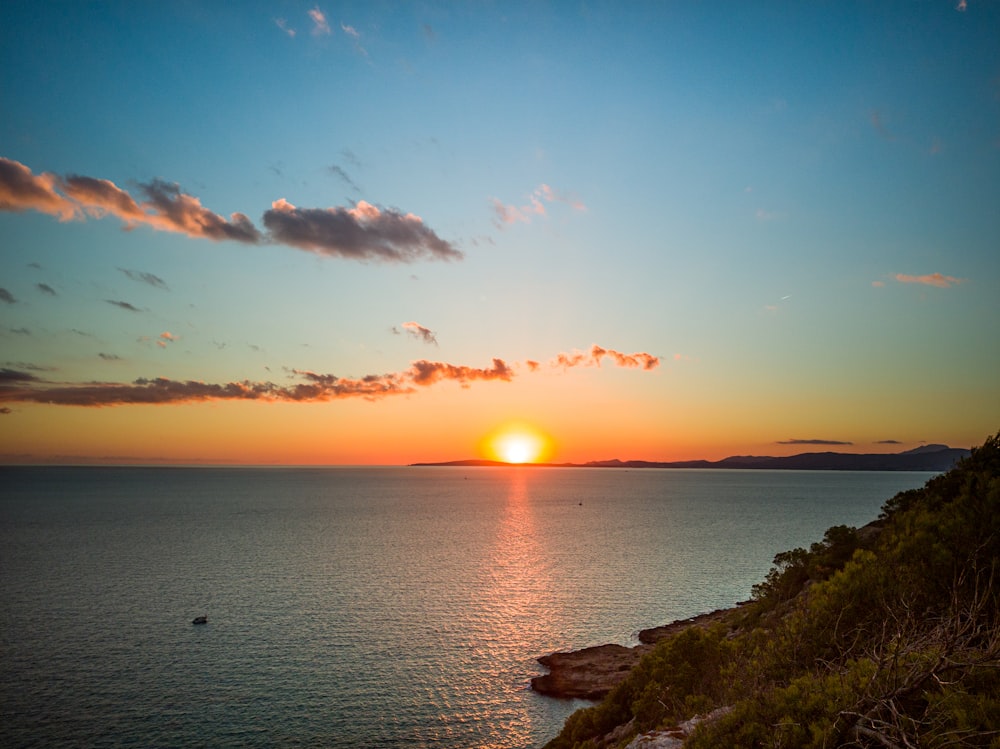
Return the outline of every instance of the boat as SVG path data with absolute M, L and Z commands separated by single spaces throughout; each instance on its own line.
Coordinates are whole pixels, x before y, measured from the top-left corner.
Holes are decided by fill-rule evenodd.
M 192 622 L 193 625 L 198 625 L 207 624 L 208 621 L 207 616 L 199 616 L 195 618 Z

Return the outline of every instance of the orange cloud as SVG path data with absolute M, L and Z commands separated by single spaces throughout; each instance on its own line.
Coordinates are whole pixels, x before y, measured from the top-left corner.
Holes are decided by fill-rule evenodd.
M 487 369 L 480 369 L 424 360 L 413 362 L 411 368 L 407 374 L 411 381 L 418 385 L 426 386 L 442 380 L 456 380 L 466 387 L 470 381 L 479 380 L 493 380 L 510 381 L 514 376 L 512 370 L 502 359 L 494 358 L 492 367 Z
M 233 213 L 229 221 L 202 206 L 199 199 L 181 192 L 177 184 L 157 179 L 140 186 L 149 201 L 143 205 L 152 209 L 156 215 L 145 215 L 144 222 L 156 228 L 183 233 L 191 237 L 218 240 L 228 239 L 248 243 L 258 243 L 263 237 L 245 214 Z
M 549 363 L 554 367 L 569 368 L 579 366 L 600 366 L 602 359 L 609 358 L 618 366 L 629 368 L 641 368 L 648 371 L 657 367 L 660 362 L 659 357 L 647 353 L 641 352 L 626 354 L 610 349 L 606 349 L 594 344 L 588 352 L 575 351 L 571 353 L 560 353 Z
M 935 273 L 917 276 L 898 273 L 894 277 L 897 281 L 903 283 L 914 283 L 932 286 L 940 288 L 947 288 L 962 283 L 964 279 L 944 275 L 936 271 Z
M 537 215 L 543 216 L 547 215 L 547 211 L 542 201 L 564 203 L 580 211 L 586 210 L 586 206 L 578 199 L 555 190 L 548 185 L 543 183 L 528 196 L 529 204 L 520 206 L 507 205 L 495 197 L 491 199 L 495 216 L 494 223 L 498 228 L 518 222 L 530 223 L 532 216 Z
M 156 342 L 157 346 L 164 348 L 169 344 L 177 341 L 178 337 L 168 331 L 164 331 L 166 332 L 161 333 Z
M 403 329 L 409 334 L 425 343 L 437 345 L 438 343 L 434 332 L 416 322 L 410 321 L 402 324 Z
M 78 217 L 78 207 L 55 191 L 54 187 L 59 178 L 51 174 L 34 175 L 29 168 L 19 162 L 0 157 L 0 210 L 19 212 L 27 210 L 34 210 L 58 217 L 60 221 L 67 221 Z
M 32 374 L 11 369 L 0 369 L 0 403 L 27 402 L 57 405 L 98 407 L 137 404 L 165 404 L 220 400 L 249 400 L 299 402 L 328 401 L 346 398 L 381 399 L 388 396 L 413 393 L 420 387 L 427 387 L 443 381 L 454 381 L 465 387 L 476 381 L 511 381 L 515 378 L 514 368 L 499 358 L 493 358 L 491 366 L 482 368 L 425 360 L 412 361 L 410 368 L 401 372 L 372 375 L 354 379 L 302 370 L 292 370 L 292 375 L 302 381 L 290 385 L 248 381 L 215 384 L 192 380 L 181 381 L 164 378 L 139 378 L 130 383 L 99 382 L 81 383 L 61 383 L 47 382 Z M 598 366 L 603 358 L 610 358 L 618 366 L 651 370 L 660 364 L 658 357 L 643 353 L 625 354 L 595 345 L 589 353 L 557 354 L 552 366 Z M 178 337 L 164 331 L 155 342 L 163 348 Z M 528 359 L 524 365 L 532 372 L 539 368 L 538 362 Z
M 124 221 L 129 228 L 142 223 L 157 229 L 182 233 L 192 237 L 219 240 L 227 239 L 256 244 L 263 236 L 243 213 L 234 213 L 229 221 L 203 207 L 198 198 L 182 193 L 178 185 L 158 179 L 139 186 L 148 199 L 140 206 L 129 193 L 108 180 L 76 175 L 71 175 L 63 179 L 51 174 L 33 175 L 30 169 L 16 161 L 0 158 L 0 210 L 21 211 L 30 209 L 57 216 L 63 221 L 88 215 L 99 218 L 110 214 Z M 56 186 L 66 195 L 56 193 Z
M 108 180 L 76 175 L 71 175 L 59 181 L 59 187 L 70 198 L 81 205 L 88 214 L 95 217 L 101 217 L 106 214 L 113 214 L 128 223 L 141 223 L 148 217 L 130 195 L 112 182 Z
M 327 35 L 331 34 L 331 29 L 324 13 L 317 6 L 307 12 L 314 24 L 312 31 L 313 35 Z

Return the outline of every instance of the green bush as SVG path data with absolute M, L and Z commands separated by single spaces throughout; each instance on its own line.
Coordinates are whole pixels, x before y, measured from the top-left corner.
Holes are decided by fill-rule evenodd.
M 931 479 L 922 489 L 897 494 L 884 505 L 876 533 L 836 525 L 807 550 L 800 548 L 778 554 L 766 579 L 754 588 L 754 601 L 742 614 L 742 627 L 734 634 L 721 625 L 709 630 L 692 627 L 658 645 L 600 705 L 575 713 L 548 749 L 596 747 L 609 732 L 632 721 L 620 744 L 636 733 L 672 724 L 723 705 L 733 708 L 725 717 L 698 727 L 687 747 L 813 747 L 960 746 L 1000 748 L 1000 437 L 993 436 L 951 471 Z

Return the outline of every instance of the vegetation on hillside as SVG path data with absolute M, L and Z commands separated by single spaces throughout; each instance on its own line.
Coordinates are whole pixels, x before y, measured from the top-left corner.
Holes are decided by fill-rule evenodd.
M 900 493 L 886 503 L 877 522 L 858 530 L 844 526 L 831 527 L 812 547 L 779 553 L 767 578 L 753 589 L 753 602 L 734 611 L 730 619 L 709 629 L 691 628 L 660 643 L 601 704 L 575 712 L 545 749 L 591 749 L 624 746 L 637 734 L 672 725 L 723 706 L 729 709 L 722 717 L 701 723 L 684 745 L 693 749 L 728 747 L 876 747 L 886 749 L 977 747 L 1000 749 L 1000 434 L 993 436 L 950 471 L 933 478 L 921 489 Z

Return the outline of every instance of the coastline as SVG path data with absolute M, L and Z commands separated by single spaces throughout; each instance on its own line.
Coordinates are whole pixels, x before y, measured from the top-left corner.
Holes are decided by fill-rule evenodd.
M 643 656 L 654 648 L 657 643 L 694 626 L 705 628 L 726 620 L 739 610 L 741 603 L 731 607 L 716 610 L 640 631 L 638 636 L 640 644 L 630 647 L 614 644 L 606 644 L 569 651 L 558 651 L 541 656 L 536 659 L 541 665 L 549 669 L 549 673 L 533 677 L 530 686 L 535 692 L 549 697 L 565 699 L 573 698 L 596 701 L 603 699 L 615 686 L 622 682 Z

